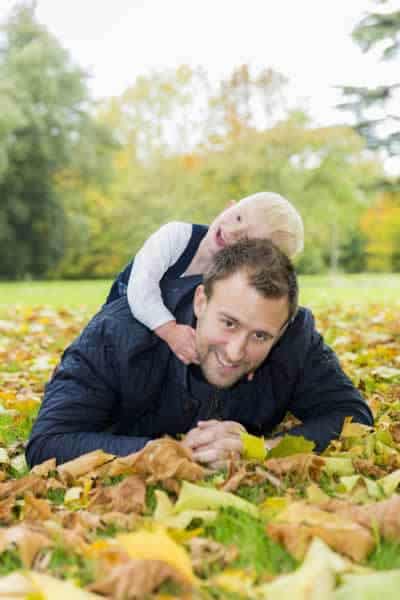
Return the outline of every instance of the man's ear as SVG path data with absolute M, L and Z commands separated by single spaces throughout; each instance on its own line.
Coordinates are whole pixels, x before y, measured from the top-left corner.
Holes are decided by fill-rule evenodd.
M 200 284 L 195 291 L 193 303 L 193 307 L 194 313 L 197 319 L 202 315 L 206 307 L 207 303 L 207 299 L 206 295 L 204 291 L 204 285 Z

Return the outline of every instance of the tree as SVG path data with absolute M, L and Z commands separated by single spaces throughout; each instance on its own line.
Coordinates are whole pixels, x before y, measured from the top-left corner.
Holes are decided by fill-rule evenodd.
M 399 271 L 400 239 L 400 194 L 392 191 L 385 191 L 379 195 L 375 204 L 366 211 L 361 220 L 361 228 L 367 240 L 367 261 L 369 270 L 382 272 Z
M 109 140 L 108 134 L 104 128 L 97 126 L 91 115 L 93 107 L 88 94 L 85 74 L 73 64 L 68 54 L 45 28 L 35 20 L 35 3 L 22 3 L 17 6 L 8 21 L 0 30 L 0 137 L 1 141 L 0 162 L 0 194 L 1 202 L 0 235 L 0 249 L 1 255 L 0 278 L 17 278 L 29 275 L 35 277 L 42 276 L 55 265 L 64 252 L 67 222 L 64 209 L 55 180 L 59 172 L 68 168 L 74 169 L 86 179 L 101 171 L 107 161 L 105 149 Z
M 388 155 L 400 155 L 400 82 L 394 82 L 390 84 L 382 84 L 373 88 L 350 86 L 343 87 L 343 92 L 347 100 L 338 107 L 346 110 L 350 110 L 355 114 L 357 131 L 364 136 L 370 148 L 375 149 L 386 148 Z M 353 39 L 365 53 L 376 48 L 381 59 L 387 61 L 395 59 L 400 53 L 400 10 L 390 12 L 383 10 L 372 12 L 363 17 L 353 31 Z M 387 0 L 383 0 L 380 4 L 385 4 Z

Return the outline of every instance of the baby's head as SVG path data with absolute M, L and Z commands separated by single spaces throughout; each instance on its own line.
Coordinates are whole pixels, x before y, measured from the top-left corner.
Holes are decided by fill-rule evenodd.
M 303 250 L 304 242 L 304 232 L 302 220 L 298 212 L 288 200 L 278 194 L 270 192 L 260 192 L 244 198 L 227 209 L 217 216 L 210 226 L 208 236 L 211 249 L 218 250 L 226 245 L 231 244 L 242 238 L 266 238 L 270 240 L 291 258 Z

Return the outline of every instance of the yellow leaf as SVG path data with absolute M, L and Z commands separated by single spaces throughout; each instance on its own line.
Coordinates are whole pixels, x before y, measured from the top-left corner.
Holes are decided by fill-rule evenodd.
M 37 589 L 37 591 L 40 595 L 39 597 L 44 600 L 88 600 L 98 598 L 98 596 L 90 593 L 76 586 L 68 581 L 61 581 L 51 576 L 34 572 L 29 572 L 27 575 Z
M 99 539 L 90 544 L 84 551 L 85 556 L 89 558 L 97 558 L 104 551 L 109 549 L 111 545 L 109 541 L 104 539 Z
M 266 458 L 267 452 L 265 446 L 265 442 L 263 437 L 259 437 L 246 433 L 241 433 L 241 439 L 243 446 L 243 454 L 244 458 L 248 459 L 252 459 L 262 461 Z
M 237 569 L 226 569 L 212 579 L 213 583 L 218 586 L 229 592 L 243 595 L 244 594 L 249 597 L 255 592 L 253 585 L 256 578 L 256 573 Z
M 353 423 L 349 417 L 346 417 L 344 425 L 341 434 L 340 438 L 357 437 L 362 437 L 370 433 L 371 427 L 366 426 L 358 423 Z
M 120 544 L 130 557 L 135 559 L 158 560 L 165 562 L 171 566 L 184 576 L 191 584 L 195 583 L 196 579 L 193 573 L 191 562 L 188 555 L 183 547 L 179 546 L 162 528 L 151 531 L 143 530 L 129 534 L 123 534 L 117 535 L 116 540 Z
M 170 529 L 185 530 L 194 519 L 201 519 L 206 522 L 210 522 L 216 518 L 217 512 L 215 511 L 201 510 L 189 510 L 183 511 L 178 514 L 174 514 L 174 506 L 166 493 L 160 490 L 156 490 L 155 493 L 157 501 L 157 505 L 153 515 L 153 519 L 163 526 Z
M 273 518 L 288 507 L 289 502 L 287 498 L 283 497 L 269 497 L 260 505 L 260 509 L 262 516 L 268 520 Z

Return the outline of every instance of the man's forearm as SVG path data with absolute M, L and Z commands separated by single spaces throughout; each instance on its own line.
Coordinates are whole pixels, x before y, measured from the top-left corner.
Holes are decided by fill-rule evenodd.
M 113 435 L 109 433 L 84 432 L 74 433 L 43 434 L 36 436 L 30 439 L 27 447 L 26 454 L 28 464 L 32 467 L 45 461 L 50 458 L 56 458 L 57 464 L 61 464 L 91 451 L 101 449 L 108 453 L 120 456 L 124 456 L 140 450 L 151 439 L 146 437 L 136 437 Z

